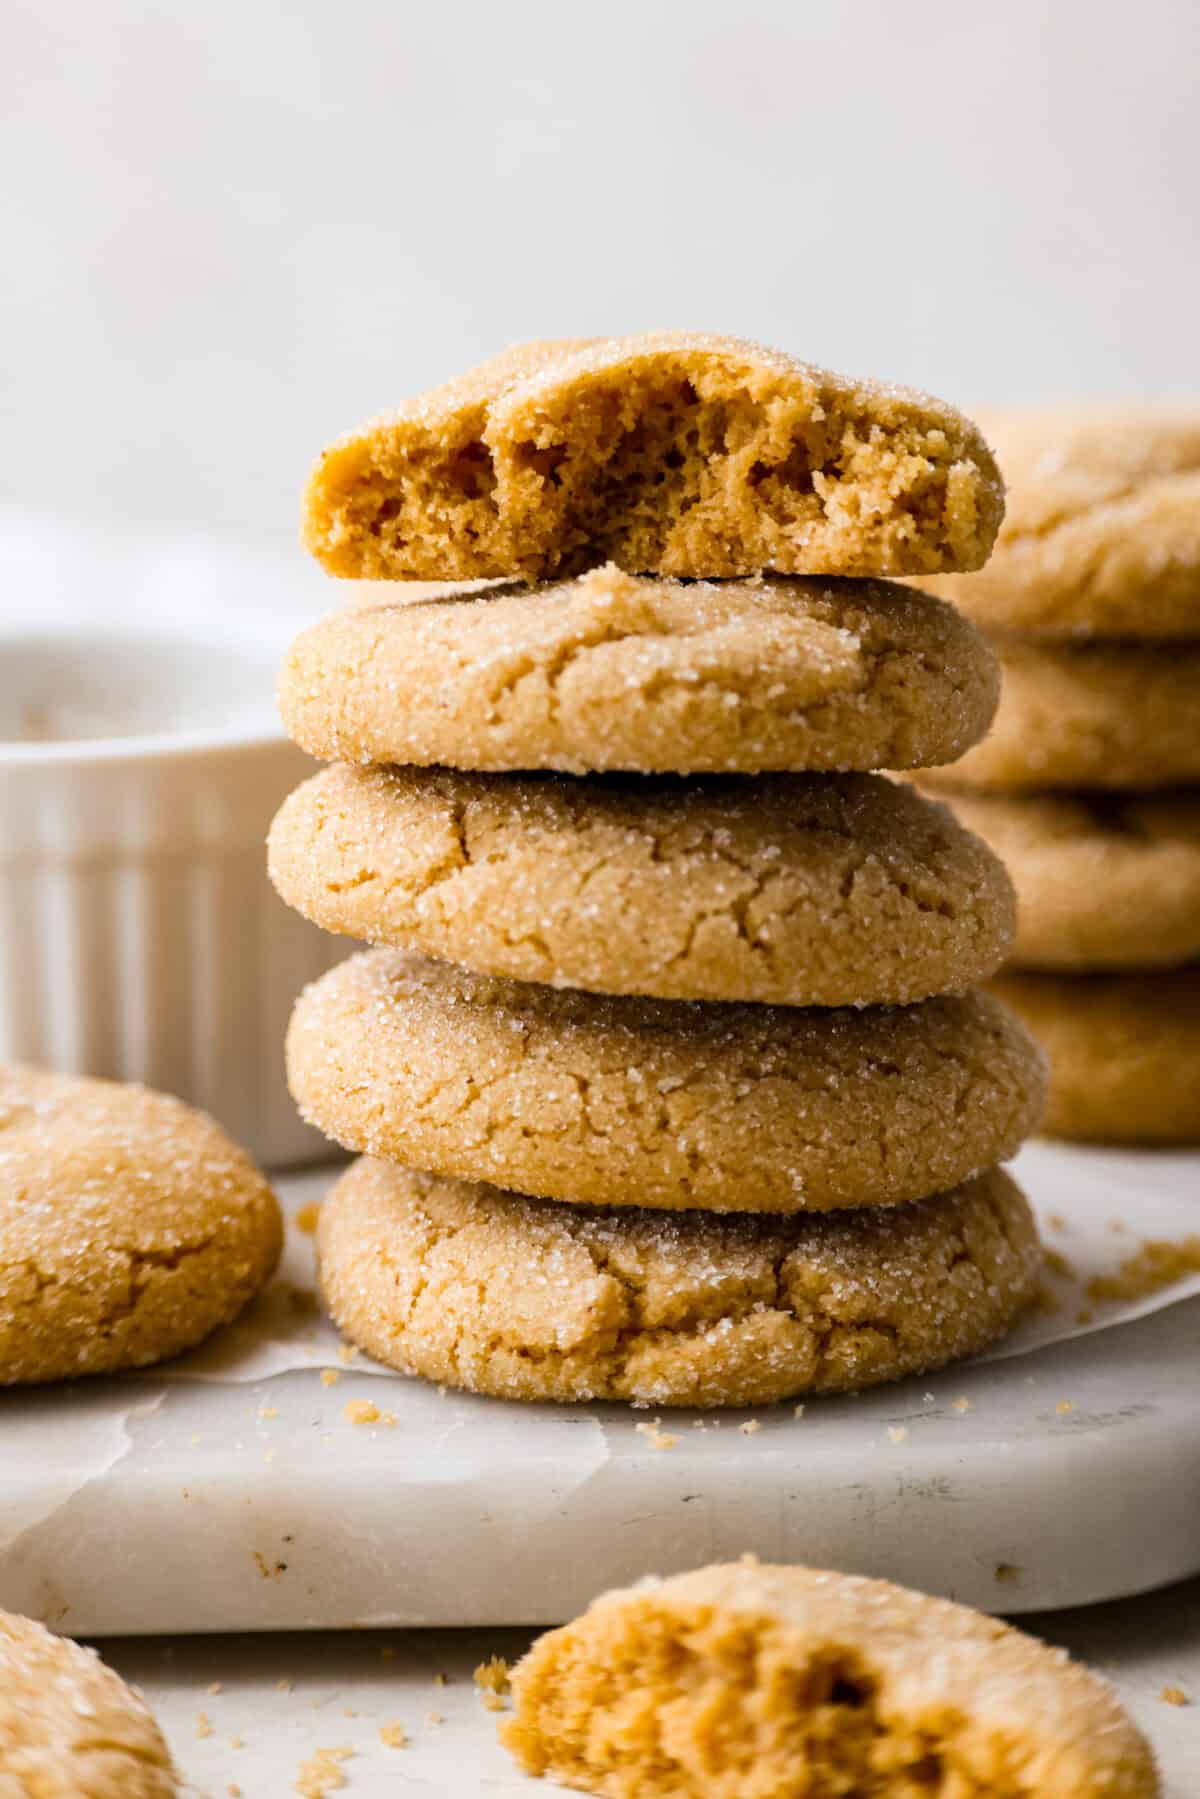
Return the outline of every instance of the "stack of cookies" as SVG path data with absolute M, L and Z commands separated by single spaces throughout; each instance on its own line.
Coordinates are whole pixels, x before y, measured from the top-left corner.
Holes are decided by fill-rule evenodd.
M 1047 1129 L 1068 1138 L 1160 1144 L 1200 1143 L 1200 415 L 1072 412 L 999 415 L 987 424 L 1009 484 L 1009 509 L 995 554 L 984 571 L 934 582 L 991 636 L 1004 668 L 1004 692 L 993 732 L 953 768 L 931 778 L 965 823 L 989 842 L 1009 865 L 1018 893 L 1018 931 L 1013 963 L 996 988 L 1024 1017 L 1051 1055 Z
M 507 1397 L 721 1406 L 860 1387 L 945 1363 L 999 1337 L 1031 1294 L 1041 1253 L 1028 1204 L 999 1167 L 1035 1123 L 1042 1097 L 1041 1059 L 1015 1018 L 972 984 L 996 971 L 1012 942 L 1013 894 L 1001 864 L 942 807 L 872 771 L 943 764 L 980 740 L 996 707 L 995 661 L 974 628 L 943 602 L 875 577 L 977 567 L 989 551 L 1002 511 L 1001 482 L 979 432 L 950 408 L 904 390 L 854 383 L 733 339 L 668 336 L 522 347 L 343 442 L 317 466 L 307 497 L 307 542 L 334 574 L 388 581 L 494 582 L 470 592 L 397 587 L 327 618 L 294 645 L 281 683 L 284 719 L 299 744 L 332 764 L 288 799 L 271 832 L 271 873 L 284 898 L 322 926 L 382 945 L 342 964 L 301 996 L 288 1040 L 291 1089 L 308 1119 L 363 1156 L 323 1206 L 317 1245 L 325 1299 L 345 1334 L 382 1361 L 442 1382 Z

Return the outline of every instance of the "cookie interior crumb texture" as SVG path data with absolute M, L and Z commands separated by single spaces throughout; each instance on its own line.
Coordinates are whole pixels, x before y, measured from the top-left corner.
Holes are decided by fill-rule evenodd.
M 542 1637 L 514 1672 L 515 1713 L 501 1728 L 502 1739 L 525 1770 L 612 1799 L 916 1799 L 1154 1799 L 1159 1787 L 1151 1750 L 1105 1683 L 1066 1655 L 982 1614 L 879 1581 L 805 1569 L 744 1564 L 709 1568 L 601 1597 L 581 1618 Z
M 344 1175 L 322 1212 L 318 1249 L 322 1286 L 340 1328 L 380 1360 L 428 1379 L 509 1399 L 573 1401 L 616 1398 L 650 1406 L 763 1404 L 798 1394 L 852 1390 L 938 1367 L 1000 1337 L 1031 1296 L 1042 1259 L 1036 1229 L 1025 1199 L 1007 1176 L 995 1170 L 946 1195 L 907 1207 L 783 1219 L 571 1207 L 416 1173 L 365 1158 Z M 675 1439 L 656 1433 L 652 1447 L 670 1447 Z
M 285 726 L 302 748 L 323 759 L 500 770 L 557 769 L 576 774 L 599 770 L 690 773 L 906 768 L 952 762 L 984 735 L 995 713 L 1000 683 L 995 658 L 975 628 L 943 602 L 888 582 L 767 578 L 693 583 L 631 576 L 608 564 L 580 577 L 530 590 L 510 583 L 466 596 L 454 594 L 340 609 L 300 635 L 287 657 L 278 695 Z
M 1014 1153 L 1040 1113 L 1045 1070 L 1031 1041 L 1004 1007 L 982 994 L 936 998 L 908 1007 L 827 1010 L 610 997 L 483 976 L 386 948 L 352 957 L 305 990 L 294 1012 L 287 1045 L 290 1086 L 306 1117 L 344 1146 L 406 1164 L 578 1203 L 760 1212 L 787 1212 L 902 1203 L 941 1191 Z
M 207 1116 L 170 1097 L 143 1088 L 57 1075 L 22 1067 L 0 1067 L 0 1384 L 42 1381 L 145 1366 L 189 1348 L 236 1315 L 270 1278 L 282 1246 L 282 1220 L 275 1197 L 254 1165 Z
M 686 999 L 737 999 L 799 1005 L 899 1003 L 962 990 L 997 970 L 1011 945 L 1015 912 L 1010 883 L 998 859 L 941 807 L 875 775 L 671 778 L 489 775 L 336 765 L 311 778 L 288 798 L 270 831 L 271 876 L 286 902 L 329 931 L 409 947 L 492 974 L 558 986 Z
M 792 574 L 892 575 L 979 568 L 987 557 L 1003 514 L 1003 486 L 994 460 L 977 428 L 945 403 L 903 388 L 844 378 L 761 346 L 728 337 L 671 332 L 602 340 L 567 340 L 520 345 L 350 436 L 322 455 L 304 499 L 304 535 L 309 548 L 334 575 L 380 579 L 542 578 L 610 560 L 629 570 L 721 579 L 769 569 Z
M 14 1799 L 172 1799 L 179 1789 L 166 1744 L 141 1696 L 122 1682 L 91 1650 L 54 1634 L 27 1618 L 0 1612 L 0 1791 Z

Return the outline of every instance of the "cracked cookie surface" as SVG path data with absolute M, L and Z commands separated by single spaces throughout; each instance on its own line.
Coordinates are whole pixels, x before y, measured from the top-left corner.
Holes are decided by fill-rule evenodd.
M 992 1170 L 949 1193 L 903 1208 L 792 1218 L 578 1208 L 363 1160 L 344 1176 L 321 1210 L 318 1234 L 319 1273 L 327 1304 L 342 1331 L 379 1360 L 429 1379 L 496 1396 L 528 1400 L 620 1399 L 648 1405 L 721 1406 L 766 1403 L 801 1394 L 853 1390 L 941 1366 L 997 1339 L 1031 1296 L 1042 1254 L 1029 1206 L 1008 1176 Z
M 952 767 L 929 772 L 935 784 L 1017 791 L 1056 787 L 1139 788 L 1200 781 L 1200 644 L 1094 643 L 1076 646 L 1040 645 L 1007 639 L 994 642 L 1003 672 L 1002 696 L 990 733 Z
M 967 576 L 946 575 L 932 585 L 986 629 L 1060 642 L 1095 636 L 1122 639 L 1200 638 L 1200 413 L 1164 410 L 1074 410 L 986 413 L 980 422 L 998 457 L 1008 485 L 1007 513 L 987 567 Z
M 630 576 L 611 566 L 533 590 L 509 584 L 470 594 L 356 606 L 334 613 L 301 635 L 288 655 L 279 687 L 286 729 L 302 747 L 321 759 L 498 770 L 701 772 L 902 769 L 952 761 L 982 737 L 993 716 L 1000 687 L 995 659 L 974 628 L 945 603 L 892 583 L 774 579 L 691 583 Z
M 874 775 L 657 778 L 474 774 L 336 765 L 321 772 L 289 796 L 272 827 L 269 848 L 271 876 L 285 901 L 327 930 L 416 949 L 493 975 L 612 993 L 826 1005 L 905 1002 L 964 989 L 998 969 L 1011 945 L 1014 911 L 1010 884 L 999 861 L 941 807 L 907 788 Z
M 28 1618 L 0 1612 L 0 1790 L 16 1799 L 171 1799 L 180 1791 L 163 1736 L 140 1695 L 102 1663 L 95 1651 L 53 1634 Z
M 513 1672 L 514 1714 L 502 1726 L 502 1740 L 526 1770 L 611 1799 L 1033 1799 L 1155 1799 L 1160 1790 L 1152 1752 L 1106 1682 L 1058 1650 L 970 1608 L 880 1581 L 797 1566 L 767 1566 L 748 1558 L 604 1594 L 579 1618 L 541 1637 Z
M 977 993 L 894 1008 L 816 1009 L 611 997 L 487 977 L 392 949 L 355 955 L 310 986 L 298 1001 L 287 1039 L 291 1092 L 309 1121 L 346 1147 L 417 1167 L 581 1204 L 782 1213 L 900 1204 L 941 1191 L 1011 1155 L 1038 1119 L 1045 1071 L 1031 1040 L 1001 1005 Z
M 278 1260 L 283 1230 L 277 1201 L 257 1169 L 212 1120 L 175 1099 L 143 1088 L 10 1066 L 0 1068 L 0 1384 L 37 1382 L 146 1366 L 190 1348 L 234 1317 L 265 1283 Z
M 1011 958 L 1018 966 L 1075 971 L 1172 967 L 1200 958 L 1200 787 L 1151 792 L 1002 794 L 938 789 L 965 827 L 990 844 L 1009 871 L 1017 892 L 1017 935 Z
M 546 578 L 610 559 L 631 570 L 686 577 L 727 578 L 768 569 L 791 574 L 891 575 L 978 568 L 987 557 L 1003 512 L 1003 483 L 978 429 L 949 405 L 912 390 L 839 376 L 741 339 L 668 331 L 613 339 L 548 341 L 520 345 L 341 440 L 320 458 L 305 495 L 304 534 L 308 548 L 334 575 L 378 579 Z
M 1065 974 L 1009 969 L 991 983 L 991 989 L 1019 1014 L 1047 1053 L 1051 1075 L 1042 1129 L 1051 1136 L 1103 1143 L 1183 1146 L 1200 1143 L 1200 962 L 1186 967 L 1133 973 Z

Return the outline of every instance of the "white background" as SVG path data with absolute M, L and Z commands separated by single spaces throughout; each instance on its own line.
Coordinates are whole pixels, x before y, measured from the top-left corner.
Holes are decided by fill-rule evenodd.
M 18 509 L 170 534 L 206 532 L 291 552 L 300 484 L 317 449 L 342 429 L 520 337 L 690 326 L 757 336 L 845 370 L 913 381 L 958 401 L 1084 395 L 1195 395 L 1200 282 L 1200 7 L 1192 0 L 911 0 L 748 0 L 408 4 L 397 0 L 8 0 L 3 57 L 5 419 L 0 482 Z

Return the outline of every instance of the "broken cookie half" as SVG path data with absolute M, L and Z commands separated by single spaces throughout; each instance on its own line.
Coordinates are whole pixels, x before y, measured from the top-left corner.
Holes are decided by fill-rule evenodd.
M 884 1582 L 803 1568 L 761 1566 L 747 1559 L 604 1595 L 579 1619 L 542 1637 L 514 1672 L 515 1711 L 501 1736 L 525 1770 L 610 1799 L 952 1799 L 1151 1799 L 1160 1792 L 1151 1751 L 1103 1681 L 1058 1651 L 976 1611 Z
M 629 571 L 714 579 L 760 573 L 916 576 L 978 569 L 987 558 L 1003 516 L 1003 485 L 995 461 L 977 428 L 949 405 L 905 388 L 846 378 L 749 342 L 720 336 L 671 332 L 598 340 L 563 340 L 518 346 L 347 437 L 324 454 L 308 482 L 303 531 L 308 548 L 334 575 L 369 579 L 459 580 L 519 574 L 529 580 L 574 573 L 609 559 Z

